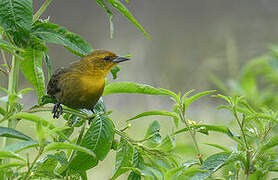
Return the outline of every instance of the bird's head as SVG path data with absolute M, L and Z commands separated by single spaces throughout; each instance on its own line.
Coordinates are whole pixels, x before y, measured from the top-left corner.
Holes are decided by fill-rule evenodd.
M 114 53 L 110 51 L 104 50 L 94 50 L 94 51 L 83 58 L 83 59 L 93 66 L 95 70 L 102 70 L 108 72 L 115 66 L 119 63 L 122 62 L 129 60 L 131 60 L 130 59 L 126 57 L 122 57 L 118 56 Z

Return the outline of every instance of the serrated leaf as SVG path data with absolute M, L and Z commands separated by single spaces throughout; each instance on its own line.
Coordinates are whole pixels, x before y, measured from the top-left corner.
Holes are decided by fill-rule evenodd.
M 144 29 L 134 17 L 126 7 L 118 0 L 104 0 L 107 2 L 111 5 L 116 9 L 123 15 L 132 23 L 142 32 L 143 32 L 148 39 L 150 39 L 150 37 Z
M 128 171 L 129 170 L 125 168 L 128 167 L 132 167 L 132 159 L 134 150 L 132 146 L 125 140 L 122 137 L 120 141 L 120 146 L 118 150 L 117 149 L 116 157 L 115 170 L 114 168 L 113 174 L 111 180 L 113 180 L 120 176 L 122 174 Z
M 84 56 L 88 54 L 93 51 L 93 49 L 90 44 L 89 44 L 78 35 L 74 33 L 70 32 L 66 29 L 65 28 L 58 25 L 47 22 L 45 22 L 37 21 L 33 26 L 32 31 L 32 35 L 34 35 L 41 39 L 45 42 L 50 43 L 54 43 L 62 45 L 75 54 L 79 56 Z
M 185 101 L 184 104 L 186 110 L 188 106 L 199 98 L 201 97 L 212 93 L 216 91 L 214 90 L 210 90 L 212 91 L 207 91 L 201 92 L 192 96 L 188 98 L 185 98 Z
M 20 160 L 25 161 L 24 158 L 17 154 L 13 152 L 7 151 L 0 151 L 0 159 L 11 158 Z
M 172 117 L 177 127 L 178 123 L 179 117 L 176 113 L 167 111 L 147 111 L 149 112 L 144 112 L 133 117 L 127 120 L 127 121 L 131 121 L 142 117 L 156 115 L 167 116 Z
M 145 135 L 145 139 L 147 139 L 149 140 L 145 141 L 146 145 L 150 147 L 154 147 L 158 145 L 161 141 L 160 129 L 160 125 L 158 121 L 153 121 L 149 126 L 147 130 Z
M 74 144 L 69 144 L 61 142 L 54 142 L 50 144 L 48 144 L 45 148 L 45 152 L 59 150 L 65 149 L 66 150 L 74 150 L 83 152 L 88 154 L 95 158 L 96 158 L 96 157 L 95 153 L 84 147 Z
M 28 48 L 26 48 L 24 53 L 21 54 L 21 56 L 25 59 L 21 61 L 20 62 L 20 67 L 26 79 L 31 83 L 35 90 L 37 94 L 38 100 L 39 105 L 40 103 L 40 97 L 44 95 L 45 93 L 45 82 L 44 75 L 42 67 L 42 57 L 43 53 L 40 49 Z
M 260 148 L 260 152 L 266 151 L 267 150 L 276 146 L 278 146 L 278 135 L 277 134 L 275 135 L 268 140 L 266 144 L 265 144 Z
M 40 144 L 36 141 L 32 141 L 34 140 L 30 141 L 25 141 L 11 144 L 11 145 L 6 146 L 4 150 L 7 151 L 11 151 L 17 153 L 21 152 L 22 150 L 27 149 L 33 147 L 38 147 L 39 145 Z
M 32 138 L 20 132 L 10 128 L 4 127 L 0 127 L 0 137 L 16 138 L 17 139 L 25 140 L 29 141 L 27 140 L 32 140 Z
M 174 138 L 169 136 L 168 134 L 167 136 L 163 138 L 161 142 L 156 148 L 158 150 L 164 151 L 167 152 L 171 151 L 175 146 L 175 140 Z
M 111 83 L 106 86 L 105 87 L 103 94 L 103 96 L 110 94 L 121 93 L 135 93 L 140 94 L 157 95 L 168 95 L 170 94 L 157 88 L 155 88 L 149 85 L 134 83 L 136 82 L 117 82 L 115 83 Z
M 114 125 L 112 121 L 105 115 L 98 115 L 92 122 L 89 129 L 87 131 L 82 140 L 80 146 L 85 147 L 95 153 L 96 157 L 97 158 L 94 158 L 85 153 L 81 152 L 77 152 L 73 159 L 69 164 L 69 168 L 75 171 L 84 171 L 93 167 L 97 164 L 98 160 L 103 160 L 111 149 L 112 143 L 114 139 Z M 83 162 L 86 161 L 86 163 Z
M 46 155 L 44 158 L 36 162 L 36 164 L 34 168 L 36 172 L 36 173 L 40 173 L 41 172 L 50 174 L 53 173 L 58 164 L 58 160 L 52 156 L 55 156 L 53 155 Z
M 190 180 L 196 180 L 205 179 L 207 178 L 221 167 L 223 166 L 228 159 L 231 153 L 226 152 L 222 152 L 210 156 L 205 160 L 201 166 L 200 170 L 208 170 L 205 172 L 200 172 L 196 174 L 192 177 L 191 176 Z
M 28 40 L 32 22 L 33 14 L 33 5 L 32 0 L 1 0 L 0 3 L 0 25 L 9 33 L 14 36 L 13 40 L 19 42 L 20 44 L 22 40 L 26 42 Z

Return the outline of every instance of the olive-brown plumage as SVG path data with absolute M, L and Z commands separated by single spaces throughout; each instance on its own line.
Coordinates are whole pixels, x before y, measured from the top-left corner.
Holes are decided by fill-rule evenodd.
M 79 109 L 83 108 L 93 110 L 94 106 L 102 95 L 105 83 L 105 78 L 108 72 L 116 65 L 120 62 L 124 61 L 129 60 L 129 58 L 121 57 L 112 52 L 104 50 L 96 50 L 84 57 L 79 61 L 73 62 L 69 67 L 65 68 L 59 68 L 52 76 L 48 84 L 46 93 L 56 98 L 58 103 L 54 106 L 53 113 L 54 113 L 53 117 L 57 119 L 62 112 L 60 104 L 63 104 L 67 106 L 72 108 Z M 60 110 L 60 112 L 56 111 Z

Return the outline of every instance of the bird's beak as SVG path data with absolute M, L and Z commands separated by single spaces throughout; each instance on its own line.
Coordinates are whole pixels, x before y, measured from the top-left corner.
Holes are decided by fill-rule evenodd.
M 116 58 L 112 60 L 112 62 L 117 63 L 118 63 L 130 60 L 130 58 L 125 57 L 121 57 L 117 56 Z

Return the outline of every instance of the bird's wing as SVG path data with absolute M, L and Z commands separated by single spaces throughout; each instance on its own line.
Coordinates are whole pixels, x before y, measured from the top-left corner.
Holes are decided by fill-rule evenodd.
M 60 91 L 60 88 L 58 84 L 58 79 L 59 81 L 60 76 L 66 72 L 67 72 L 66 68 L 60 68 L 58 69 L 57 69 L 53 75 L 52 75 L 50 80 L 47 86 L 47 94 L 51 95 L 52 96 L 56 96 L 54 95 Z

